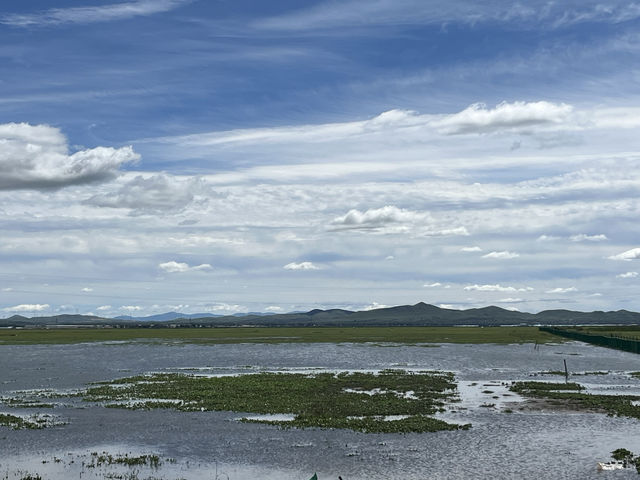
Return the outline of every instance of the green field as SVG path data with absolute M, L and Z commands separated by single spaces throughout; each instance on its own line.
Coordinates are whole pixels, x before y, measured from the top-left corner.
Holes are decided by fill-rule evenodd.
M 365 342 L 380 343 L 420 344 L 425 343 L 534 343 L 561 342 L 561 338 L 539 331 L 537 327 L 318 327 L 272 327 L 250 328 L 237 327 L 233 328 L 73 328 L 47 329 L 0 329 L 0 345 L 57 344 L 68 344 L 90 342 L 135 341 L 196 343 L 213 344 L 242 343 L 361 343 Z

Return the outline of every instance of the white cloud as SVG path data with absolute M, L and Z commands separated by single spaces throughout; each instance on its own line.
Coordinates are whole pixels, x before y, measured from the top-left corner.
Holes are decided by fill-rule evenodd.
M 420 0 L 378 0 L 374 2 L 363 2 L 356 0 L 346 0 L 339 2 L 327 1 L 316 3 L 309 7 L 299 9 L 276 16 L 260 20 L 256 25 L 261 28 L 284 30 L 343 29 L 353 27 L 396 25 L 441 25 L 444 29 L 448 25 L 460 23 L 474 26 L 486 23 L 507 23 L 510 28 L 526 29 L 550 27 L 554 28 L 587 22 L 617 23 L 637 18 L 640 14 L 640 7 L 632 2 L 609 1 L 605 4 L 598 0 L 585 0 L 578 2 L 490 2 L 462 1 L 439 3 Z
M 581 123 L 579 127 L 571 114 L 573 109 L 571 105 L 540 102 L 503 102 L 490 109 L 485 104 L 473 104 L 459 112 L 451 114 L 423 114 L 408 110 L 389 110 L 369 119 L 349 122 L 230 130 L 180 136 L 143 139 L 138 143 L 155 143 L 161 145 L 179 145 L 179 151 L 211 152 L 223 146 L 239 148 L 254 145 L 269 149 L 289 145 L 312 145 L 322 144 L 324 148 L 333 144 L 338 146 L 334 155 L 341 155 L 339 144 L 352 141 L 367 143 L 371 146 L 379 145 L 381 141 L 392 145 L 399 140 L 414 142 L 424 141 L 425 137 L 435 137 L 502 132 L 509 133 L 539 129 L 567 129 L 586 128 Z M 386 166 L 393 170 L 397 162 Z M 324 161 L 318 165 L 326 167 L 328 163 Z M 280 168 L 280 174 L 288 173 Z M 584 112 L 586 118 L 590 112 Z M 350 167 L 344 164 L 342 169 Z
M 203 307 L 202 310 L 208 312 L 212 312 L 226 314 L 230 314 L 243 312 L 247 312 L 247 308 L 243 306 L 237 304 L 217 303 L 215 304 L 210 304 Z
M 463 308 L 462 306 L 458 305 L 442 303 L 438 305 L 439 308 L 453 310 L 462 310 Z
M 137 161 L 140 157 L 130 146 L 121 148 L 99 147 L 80 151 L 69 155 L 66 139 L 58 128 L 42 125 L 33 126 L 25 123 L 0 124 L 0 190 L 59 188 L 72 185 L 103 181 L 114 177 L 122 165 Z
M 40 312 L 46 310 L 50 308 L 50 304 L 21 304 L 12 307 L 8 307 L 3 309 L 4 311 L 11 312 Z
M 194 200 L 194 193 L 199 190 L 200 184 L 196 178 L 182 178 L 165 174 L 157 174 L 150 176 L 138 175 L 121 186 L 117 191 L 94 195 L 85 202 L 99 207 L 122 208 L 132 209 L 136 213 L 177 212 L 182 210 Z
M 120 309 L 121 310 L 128 312 L 135 312 L 143 310 L 141 306 L 131 305 L 124 305 L 126 306 L 121 306 Z
M 573 287 L 568 287 L 564 288 L 562 287 L 558 287 L 546 291 L 546 293 L 553 294 L 562 293 L 577 292 L 578 290 L 577 288 Z
M 283 308 L 278 306 L 267 306 L 265 309 L 266 312 L 271 312 L 278 313 L 283 311 Z
M 523 302 L 523 299 L 519 298 L 515 298 L 507 297 L 509 298 L 504 298 L 497 301 L 499 303 L 518 303 Z
M 297 263 L 293 262 L 285 265 L 283 268 L 287 270 L 319 270 L 320 268 L 312 263 L 312 262 L 305 261 L 303 262 Z
M 428 284 L 424 284 L 423 287 L 429 288 L 433 288 L 440 287 L 442 284 L 439 282 L 433 282 L 435 283 Z
M 620 278 L 625 279 L 630 278 L 634 278 L 638 277 L 639 273 L 634 271 L 630 271 L 628 272 L 616 275 L 616 278 Z
M 545 124 L 561 123 L 566 121 L 573 108 L 566 104 L 555 104 L 544 101 L 537 102 L 517 102 L 509 103 L 505 102 L 498 104 L 494 109 L 488 109 L 486 105 L 480 103 L 471 105 L 466 109 L 456 114 L 450 115 L 432 123 L 441 133 L 450 134 L 488 133 L 500 130 L 522 128 Z
M 87 287 L 83 287 L 81 290 L 84 292 L 92 292 L 93 290 L 93 288 Z
M 385 260 L 393 260 L 396 258 L 392 255 L 387 255 L 389 256 L 385 257 Z
M 388 205 L 380 208 L 363 211 L 352 209 L 343 216 L 335 218 L 330 224 L 347 228 L 377 228 L 392 223 L 400 223 L 413 222 L 424 218 L 424 214 L 419 213 L 403 209 L 393 206 Z
M 590 241 L 595 242 L 605 241 L 608 240 L 607 236 L 604 234 L 591 235 L 583 234 L 579 234 L 577 235 L 573 235 L 569 237 L 570 240 L 574 242 Z
M 384 207 L 362 211 L 353 208 L 344 215 L 333 219 L 330 223 L 336 230 L 356 230 L 387 234 L 402 233 L 410 233 L 416 236 L 438 237 L 443 236 L 468 236 L 470 232 L 464 227 L 452 227 L 441 225 L 437 225 L 428 213 L 403 209 L 390 205 Z
M 619 254 L 608 257 L 609 259 L 616 260 L 621 260 L 628 261 L 640 258 L 640 247 L 628 250 Z
M 518 288 L 510 286 L 503 286 L 499 284 L 492 285 L 490 284 L 481 285 L 476 284 L 472 285 L 466 286 L 465 285 L 464 290 L 469 291 L 486 291 L 509 292 L 520 292 L 533 291 L 533 288 L 529 287 L 522 287 Z
M 108 311 L 112 309 L 111 305 L 103 305 L 96 308 L 97 311 Z
M 119 20 L 165 12 L 176 8 L 192 0 L 138 0 L 134 1 L 97 6 L 62 8 L 55 8 L 33 14 L 8 14 L 0 17 L 0 23 L 15 26 L 24 27 L 42 25 L 76 24 L 81 24 Z
M 460 251 L 470 253 L 477 252 L 481 252 L 482 250 L 483 249 L 477 246 L 472 246 L 470 247 L 462 247 L 460 250 Z
M 1 291 L 5 292 L 9 292 L 13 291 L 13 288 L 11 287 L 6 287 L 1 289 L 3 290 Z
M 377 302 L 373 302 L 373 303 L 369 305 L 362 308 L 362 311 L 368 311 L 385 308 L 389 308 L 389 305 L 387 305 L 381 304 Z
M 192 271 L 196 271 L 209 270 L 213 267 L 209 264 L 203 264 L 195 266 L 191 266 L 187 263 L 172 261 L 161 263 L 158 266 L 158 267 L 168 273 L 182 273 Z
M 537 241 L 543 242 L 552 241 L 556 241 L 561 239 L 562 238 L 558 236 L 548 235 L 542 234 L 544 235 L 540 235 L 537 239 Z
M 489 253 L 482 256 L 482 258 L 503 259 L 511 259 L 516 258 L 520 256 L 518 253 L 507 251 L 493 251 Z

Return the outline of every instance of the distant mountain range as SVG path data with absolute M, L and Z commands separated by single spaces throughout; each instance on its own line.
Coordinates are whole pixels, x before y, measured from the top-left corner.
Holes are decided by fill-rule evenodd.
M 0 327 L 51 326 L 75 325 L 80 326 L 158 327 L 169 326 L 200 327 L 249 326 L 339 326 L 343 327 L 362 326 L 459 326 L 470 325 L 491 326 L 514 325 L 565 325 L 610 324 L 640 324 L 640 313 L 623 310 L 584 312 L 565 310 L 547 310 L 535 314 L 513 311 L 493 306 L 463 310 L 446 309 L 420 302 L 414 305 L 399 306 L 365 311 L 352 311 L 340 309 L 321 310 L 317 309 L 306 312 L 297 312 L 282 314 L 249 313 L 224 316 L 217 316 L 213 314 L 185 314 L 173 312 L 145 317 L 128 317 L 107 318 L 85 315 L 60 315 L 45 317 L 27 317 L 16 315 L 6 319 L 0 319 Z
M 188 314 L 176 312 L 167 312 L 165 313 L 141 317 L 127 316 L 125 315 L 114 317 L 115 320 L 126 320 L 147 322 L 148 321 L 156 322 L 169 321 L 179 319 L 213 318 L 223 317 L 224 315 L 208 313 L 198 313 Z M 265 316 L 272 315 L 271 313 L 253 312 L 247 313 L 238 313 L 231 315 L 232 317 L 257 316 Z

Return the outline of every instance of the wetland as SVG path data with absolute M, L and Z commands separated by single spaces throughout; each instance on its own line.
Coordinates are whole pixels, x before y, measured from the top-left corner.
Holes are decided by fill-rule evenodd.
M 0 479 L 18 480 L 28 475 L 51 479 L 82 478 L 178 479 L 221 478 L 308 479 L 316 471 L 319 478 L 367 479 L 372 478 L 446 479 L 457 478 L 599 478 L 595 462 L 607 460 L 615 449 L 640 450 L 635 398 L 640 398 L 638 355 L 575 342 L 462 343 L 448 342 L 343 342 L 209 343 L 128 339 L 102 342 L 0 345 L 0 360 L 5 367 L 0 372 L 0 414 L 26 419 L 34 415 L 50 415 L 50 425 L 36 429 L 0 425 Z M 106 461 L 89 468 L 95 451 L 106 459 L 157 459 L 157 465 Z M 570 368 L 569 383 L 559 382 L 556 375 L 565 358 Z M 634 472 L 616 472 L 616 478 L 638 478 Z

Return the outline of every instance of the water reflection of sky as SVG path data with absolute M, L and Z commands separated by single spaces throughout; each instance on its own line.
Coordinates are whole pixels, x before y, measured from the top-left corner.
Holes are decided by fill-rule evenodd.
M 271 426 L 238 422 L 239 413 L 227 412 L 132 411 L 91 406 L 80 408 L 74 403 L 51 410 L 69 424 L 40 431 L 0 429 L 0 474 L 26 468 L 52 479 L 78 478 L 80 461 L 73 466 L 41 461 L 73 453 L 79 457 L 95 450 L 154 453 L 177 459 L 175 464 L 165 464 L 157 475 L 163 478 L 215 478 L 215 466 L 231 479 L 255 478 L 306 479 L 316 470 L 321 478 L 363 479 L 368 478 L 444 479 L 467 478 L 599 478 L 594 462 L 607 459 L 611 450 L 622 447 L 640 452 L 639 421 L 596 414 L 537 412 L 503 412 L 519 399 L 508 392 L 503 382 L 514 380 L 564 381 L 561 376 L 543 375 L 539 372 L 562 370 L 565 358 L 571 373 L 609 371 L 608 375 L 577 375 L 570 380 L 587 384 L 590 391 L 605 393 L 621 391 L 637 393 L 640 382 L 627 374 L 640 368 L 637 355 L 580 344 L 543 345 L 535 351 L 532 345 L 442 345 L 436 348 L 409 346 L 389 348 L 361 344 L 201 345 L 154 345 L 133 343 L 124 345 L 0 346 L 0 364 L 13 367 L 0 369 L 0 394 L 23 389 L 75 389 L 92 382 L 154 371 L 166 371 L 216 375 L 278 371 L 309 372 L 395 368 L 455 371 L 458 376 L 461 400 L 445 416 L 447 420 L 474 424 L 470 431 L 399 435 L 365 434 L 340 430 L 282 430 Z M 638 478 L 636 473 L 616 472 L 615 478 Z M 141 471 L 140 479 L 154 475 Z

